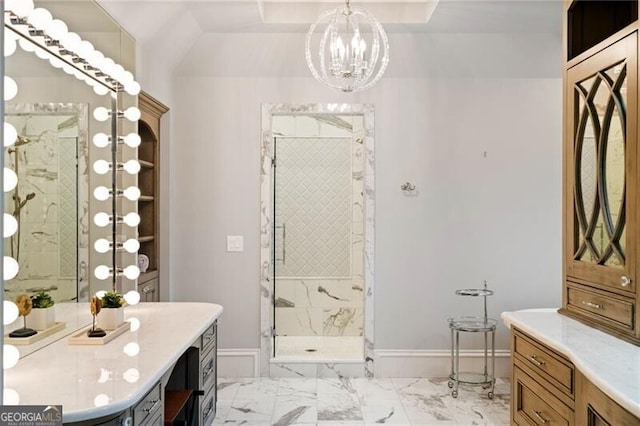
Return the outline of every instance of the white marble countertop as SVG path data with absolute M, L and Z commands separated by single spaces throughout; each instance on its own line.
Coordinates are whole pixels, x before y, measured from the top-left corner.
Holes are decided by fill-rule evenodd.
M 503 312 L 501 316 L 504 323 L 509 327 L 514 326 L 569 358 L 573 363 L 589 380 L 620 405 L 636 416 L 640 417 L 640 347 L 631 344 L 595 329 L 563 315 L 558 314 L 556 309 L 539 309 L 511 312 Z
M 15 367 L 5 371 L 5 393 L 17 392 L 20 405 L 63 405 L 63 422 L 73 422 L 95 418 L 117 413 L 131 406 L 141 399 L 175 362 L 222 313 L 223 309 L 220 305 L 205 303 L 141 303 L 125 308 L 125 320 L 131 321 L 131 329 L 105 345 L 93 346 L 81 346 L 69 345 L 66 337 L 21 359 Z M 88 311 L 88 303 L 79 305 Z

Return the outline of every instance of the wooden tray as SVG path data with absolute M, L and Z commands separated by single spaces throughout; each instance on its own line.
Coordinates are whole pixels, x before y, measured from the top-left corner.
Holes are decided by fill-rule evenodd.
M 130 322 L 126 321 L 117 328 L 113 330 L 105 330 L 107 334 L 103 337 L 93 337 L 91 338 L 87 336 L 87 331 L 92 328 L 90 326 L 86 327 L 75 333 L 68 339 L 68 344 L 73 345 L 103 345 L 107 343 L 126 331 L 130 329 Z
M 66 322 L 55 322 L 54 325 L 44 330 L 36 332 L 37 334 L 27 337 L 23 338 L 9 337 L 9 334 L 6 334 L 4 338 L 4 342 L 19 346 L 20 345 L 28 345 L 32 344 L 49 336 L 59 331 L 63 330 L 66 326 Z

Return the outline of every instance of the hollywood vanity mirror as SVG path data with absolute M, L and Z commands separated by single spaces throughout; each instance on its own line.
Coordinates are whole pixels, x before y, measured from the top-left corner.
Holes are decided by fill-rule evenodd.
M 15 259 L 19 268 L 16 277 L 4 282 L 4 301 L 14 301 L 18 295 L 47 291 L 57 304 L 56 321 L 66 322 L 64 329 L 36 344 L 18 346 L 21 357 L 90 323 L 91 316 L 85 304 L 96 291 L 115 289 L 123 293 L 135 288 L 135 282 L 117 271 L 119 267 L 135 264 L 135 255 L 123 249 L 113 249 L 113 241 L 122 242 L 136 238 L 136 228 L 112 220 L 135 210 L 135 202 L 113 194 L 112 188 L 136 187 L 136 175 L 122 170 L 127 161 L 136 158 L 135 143 L 110 144 L 110 140 L 137 130 L 136 122 L 118 118 L 111 112 L 137 105 L 137 96 L 129 94 L 105 73 L 91 69 L 100 52 L 128 71 L 135 71 L 135 42 L 111 17 L 92 0 L 59 1 L 35 1 L 35 8 L 43 8 L 69 28 L 64 32 L 59 25 L 48 28 L 46 13 L 22 16 L 16 2 L 5 2 L 5 146 L 4 151 L 5 181 L 4 207 L 6 228 L 17 227 L 17 231 L 3 240 L 4 255 Z M 7 146 L 7 122 L 18 133 L 14 144 Z M 23 325 L 20 319 L 5 327 L 5 333 Z M 96 277 L 96 266 L 107 267 L 107 276 Z M 108 220 L 106 225 L 93 217 L 100 212 L 106 213 Z M 54 39 L 60 39 L 66 49 L 76 55 L 65 55 Z M 94 248 L 96 240 L 107 241 L 107 250 Z M 106 118 L 93 112 L 99 107 L 105 108 Z M 17 177 L 17 184 L 7 186 L 12 177 Z M 135 164 L 129 163 L 129 171 L 136 172 Z M 81 302 L 81 310 L 70 304 Z M 36 32 L 42 25 L 44 33 Z M 16 13 L 10 12 L 13 3 Z M 72 30 L 77 36 L 68 36 Z M 11 93 L 15 85 L 17 93 Z

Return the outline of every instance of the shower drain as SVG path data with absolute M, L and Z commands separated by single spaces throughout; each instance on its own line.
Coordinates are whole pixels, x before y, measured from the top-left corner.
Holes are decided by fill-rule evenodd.
M 309 352 L 317 352 L 317 349 L 309 348 L 311 349 L 307 349 L 304 351 Z

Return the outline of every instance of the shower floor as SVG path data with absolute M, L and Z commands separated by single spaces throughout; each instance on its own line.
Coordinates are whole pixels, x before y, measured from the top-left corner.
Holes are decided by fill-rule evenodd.
M 364 344 L 362 336 L 276 336 L 275 341 L 276 348 L 275 353 L 275 359 L 281 361 L 303 361 L 315 362 L 319 361 L 330 362 L 362 362 L 364 359 Z

